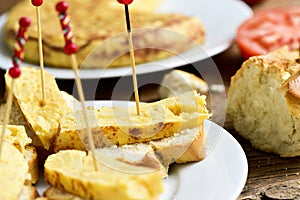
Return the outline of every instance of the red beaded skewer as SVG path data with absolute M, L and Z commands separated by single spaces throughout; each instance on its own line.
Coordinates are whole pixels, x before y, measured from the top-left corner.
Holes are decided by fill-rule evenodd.
M 129 10 L 128 5 L 132 3 L 134 1 L 132 0 L 117 0 L 120 4 L 124 4 L 125 6 L 125 13 L 127 29 L 128 36 L 128 40 L 130 55 L 131 60 L 132 72 L 133 81 L 135 98 L 137 114 L 138 115 L 140 114 L 139 103 L 139 95 L 138 90 L 136 73 L 135 60 L 134 50 L 133 45 L 131 28 Z
M 40 66 L 41 80 L 41 84 L 42 98 L 40 104 L 42 106 L 44 106 L 46 103 L 45 87 L 44 74 L 44 66 L 43 53 L 42 40 L 41 23 L 40 11 L 40 7 L 43 3 L 43 0 L 31 0 L 32 5 L 36 7 L 37 28 L 38 32 L 38 38 L 39 54 Z
M 93 138 L 86 111 L 84 103 L 85 99 L 82 84 L 80 79 L 78 75 L 78 67 L 76 55 L 78 48 L 77 44 L 76 44 L 72 41 L 74 37 L 72 32 L 71 30 L 70 19 L 67 13 L 68 7 L 68 3 L 63 1 L 56 4 L 56 9 L 58 12 L 62 30 L 63 30 L 65 42 L 64 51 L 66 54 L 70 56 L 71 63 L 75 78 L 75 80 L 77 87 L 79 97 L 81 104 L 82 109 L 85 122 L 87 128 L 87 132 L 89 144 L 89 148 L 91 151 L 93 155 L 94 166 L 96 171 L 98 170 L 97 163 L 95 157 L 95 147 Z
M 19 21 L 19 27 L 20 25 L 16 39 L 16 42 L 14 48 L 14 53 L 12 57 L 12 62 L 14 67 L 15 66 L 19 67 L 19 64 L 23 61 L 24 55 L 24 46 L 27 40 L 28 40 L 27 31 L 27 30 L 31 23 L 31 19 L 27 17 L 22 17 Z
M 69 17 L 67 13 L 68 7 L 68 3 L 63 1 L 64 2 L 61 2 L 56 5 L 56 9 L 59 13 L 60 23 L 61 23 L 61 27 L 63 31 L 65 42 L 64 52 L 68 55 L 72 55 L 76 53 L 78 49 L 78 46 L 72 41 L 74 37 L 73 33 L 71 30 L 70 18 Z
M 0 159 L 1 161 L 2 143 L 3 145 L 4 136 L 7 125 L 8 124 L 11 111 L 12 104 L 13 98 L 13 90 L 16 77 L 17 79 L 21 74 L 21 70 L 19 66 L 19 64 L 23 61 L 24 55 L 24 46 L 26 42 L 28 39 L 27 34 L 27 30 L 31 23 L 31 22 L 30 18 L 26 17 L 22 17 L 19 21 L 19 30 L 16 39 L 17 40 L 14 49 L 14 55 L 13 53 L 12 59 L 13 67 L 10 68 L 8 72 L 9 76 L 12 78 L 11 83 L 10 89 L 8 92 L 6 108 L 4 116 L 4 118 L 2 130 L 0 141 Z

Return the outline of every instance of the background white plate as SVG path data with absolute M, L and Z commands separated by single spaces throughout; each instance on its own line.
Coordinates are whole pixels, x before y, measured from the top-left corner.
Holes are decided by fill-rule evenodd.
M 237 141 L 224 129 L 213 122 L 206 120 L 204 128 L 207 135 L 207 143 L 206 148 L 207 156 L 203 161 L 186 164 L 174 165 L 170 170 L 169 176 L 164 180 L 165 186 L 165 191 L 161 196 L 160 200 L 197 200 L 201 199 L 210 200 L 218 200 L 222 199 L 227 200 L 235 200 L 241 192 L 246 182 L 248 171 L 247 159 L 243 150 Z M 88 101 L 87 105 L 96 107 L 107 106 L 130 106 L 134 105 L 134 102 L 117 101 Z M 48 187 L 42 179 L 37 185 L 38 190 L 40 194 Z M 79 104 L 77 104 L 76 109 Z
M 178 57 L 173 57 L 149 63 L 143 64 L 137 66 L 137 74 L 142 74 L 159 71 L 181 66 L 187 64 L 192 63 L 217 54 L 228 48 L 231 44 L 234 38 L 237 27 L 246 19 L 252 15 L 252 11 L 246 4 L 241 1 L 235 0 L 191 0 L 187 1 L 177 0 L 164 0 L 158 9 L 158 11 L 163 13 L 170 12 L 181 13 L 186 15 L 198 17 L 204 24 L 206 31 L 206 40 L 203 45 L 185 52 Z M 80 70 L 80 77 L 85 79 L 118 77 L 126 75 L 131 75 L 131 66 L 125 66 L 125 67 L 102 69 L 84 69 Z M 0 67 L 6 69 L 11 67 L 11 55 L 8 51 L 3 41 L 0 41 Z M 69 69 L 63 69 L 44 67 L 58 79 L 74 79 L 73 71 Z M 0 27 L 3 31 L 3 27 L 6 20 L 6 14 L 0 17 Z M 26 65 L 29 63 L 23 63 Z

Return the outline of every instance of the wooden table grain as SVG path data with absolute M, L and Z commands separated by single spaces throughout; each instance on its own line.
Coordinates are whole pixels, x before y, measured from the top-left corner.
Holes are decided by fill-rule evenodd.
M 247 157 L 249 168 L 248 176 L 246 184 L 242 192 L 238 198 L 242 200 L 267 199 L 300 199 L 300 157 L 288 158 L 282 158 L 277 155 L 260 151 L 252 147 L 250 143 L 244 139 L 235 131 L 229 118 L 226 117 L 223 122 L 223 117 L 215 117 L 215 122 L 221 125 L 232 134 L 241 145 L 245 152 Z M 212 58 L 221 74 L 223 79 L 226 91 L 230 83 L 230 78 L 240 67 L 243 61 L 239 51 L 234 43 L 228 50 Z M 121 80 L 119 78 L 113 78 L 109 79 L 104 79 L 95 83 L 91 80 L 84 81 L 84 85 L 97 84 L 97 90 L 96 94 L 92 93 L 87 95 L 87 99 L 114 99 L 114 90 L 115 85 Z M 147 102 L 159 99 L 157 89 L 158 83 L 161 79 L 164 73 L 158 73 L 138 76 L 138 80 L 157 80 L 150 84 L 146 84 L 140 88 L 140 99 Z M 289 5 L 300 5 L 300 0 L 265 0 L 260 3 L 252 6 L 254 12 L 261 9 Z M 213 114 L 217 116 L 221 113 L 224 113 L 224 94 L 220 93 L 215 96 L 217 99 Z M 73 91 L 74 82 L 69 80 L 57 80 L 58 84 L 62 90 L 72 93 Z M 7 1 L 0 0 L 0 13 L 7 11 L 17 0 Z M 118 99 L 123 99 L 128 100 L 132 94 L 125 90 L 121 90 L 118 94 Z M 179 68 L 187 71 L 191 71 L 190 65 Z M 131 79 L 125 78 L 124 82 L 131 83 Z M 0 78 L 3 81 L 2 75 Z

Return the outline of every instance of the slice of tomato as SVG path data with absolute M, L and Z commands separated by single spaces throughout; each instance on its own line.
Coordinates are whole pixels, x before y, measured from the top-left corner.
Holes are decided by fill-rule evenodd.
M 252 17 L 241 24 L 237 31 L 236 42 L 244 58 L 248 58 L 252 56 L 264 54 L 274 50 L 284 45 L 288 45 L 290 49 L 295 49 L 299 48 L 300 40 L 300 6 L 289 7 L 279 8 L 267 10 L 262 10 L 255 13 Z

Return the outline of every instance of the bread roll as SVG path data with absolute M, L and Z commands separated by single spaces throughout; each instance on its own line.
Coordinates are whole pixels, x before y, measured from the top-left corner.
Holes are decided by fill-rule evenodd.
M 275 51 L 264 55 L 252 57 L 248 59 L 231 79 L 230 87 L 228 93 L 228 98 L 226 107 L 228 116 L 232 119 L 234 127 L 242 136 L 250 141 L 254 147 L 261 150 L 278 154 L 283 157 L 291 157 L 300 155 L 300 102 L 299 89 L 300 85 L 299 76 L 300 65 L 297 61 L 299 58 L 299 53 L 295 51 L 289 51 L 287 47 L 283 47 Z
M 174 70 L 164 75 L 161 85 L 159 88 L 159 94 L 161 98 L 167 98 L 173 96 L 179 95 L 183 93 L 189 92 L 194 90 L 201 94 L 204 94 L 208 92 L 208 86 L 206 82 L 193 74 L 180 70 Z

